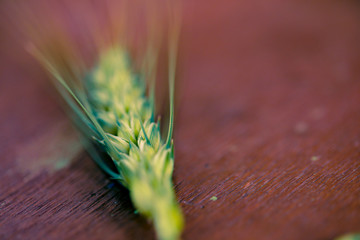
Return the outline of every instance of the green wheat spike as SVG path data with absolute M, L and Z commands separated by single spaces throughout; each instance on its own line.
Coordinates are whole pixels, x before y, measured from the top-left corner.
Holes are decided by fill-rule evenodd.
M 170 101 L 171 111 L 168 135 L 165 142 L 161 138 L 159 123 L 154 121 L 154 105 L 146 94 L 146 81 L 140 75 L 133 72 L 130 59 L 126 52 L 121 47 L 114 47 L 100 55 L 98 64 L 85 77 L 81 83 L 81 87 L 77 87 L 73 81 L 64 79 L 61 74 L 40 52 L 33 48 L 33 53 L 49 71 L 55 79 L 55 85 L 69 106 L 71 115 L 87 142 L 86 146 L 96 163 L 113 178 L 129 189 L 132 202 L 139 213 L 154 222 L 155 227 L 158 238 L 162 240 L 172 240 L 179 239 L 184 223 L 183 217 L 174 192 L 172 181 L 172 176 L 174 165 L 174 157 L 172 137 L 173 119 L 173 100 Z M 118 171 L 111 170 L 102 159 L 100 152 L 105 152 L 109 155 Z M 174 85 L 170 78 L 170 96 L 173 97 Z
M 88 95 L 89 110 L 101 127 L 107 141 L 93 136 L 101 147 L 106 150 L 118 169 L 119 175 L 118 180 L 129 189 L 132 201 L 135 207 L 141 214 L 154 221 L 159 239 L 178 239 L 183 226 L 183 218 L 174 193 L 172 181 L 172 176 L 174 164 L 173 144 L 164 143 L 160 137 L 159 123 L 153 121 L 154 107 L 146 96 L 145 80 L 131 70 L 131 63 L 126 53 L 120 48 L 113 48 L 102 55 L 98 64 L 86 78 L 85 85 Z

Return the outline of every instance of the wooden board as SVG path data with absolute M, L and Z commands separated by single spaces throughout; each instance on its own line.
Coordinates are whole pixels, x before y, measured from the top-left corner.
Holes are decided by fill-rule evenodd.
M 354 1 L 183 1 L 183 28 L 180 46 L 180 81 L 178 86 L 179 106 L 177 110 L 175 135 L 176 151 L 175 181 L 177 194 L 186 218 L 186 227 L 182 239 L 331 239 L 344 233 L 360 231 L 360 35 L 360 5 Z M 0 57 L 0 239 L 154 239 L 152 226 L 135 213 L 126 190 L 112 183 L 97 167 L 82 149 L 74 130 L 54 98 L 45 73 L 11 36 L 6 18 L 1 14 Z M 0 3 L 0 12 L 7 12 L 6 0 Z

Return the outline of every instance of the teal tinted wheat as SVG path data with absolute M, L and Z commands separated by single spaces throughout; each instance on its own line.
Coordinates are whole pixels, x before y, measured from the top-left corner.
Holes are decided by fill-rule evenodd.
M 131 70 L 130 61 L 126 53 L 117 48 L 107 52 L 102 56 L 98 65 L 87 77 L 86 84 L 91 110 L 103 129 L 111 145 L 111 149 L 103 140 L 97 140 L 110 155 L 117 167 L 120 175 L 119 179 L 125 186 L 129 188 L 132 200 L 135 206 L 140 212 L 154 221 L 160 239 L 174 239 L 178 238 L 183 222 L 180 210 L 177 204 L 172 184 L 172 175 L 174 163 L 173 144 L 166 144 L 161 140 L 159 123 L 154 122 L 154 107 L 146 96 L 145 80 Z
M 169 131 L 165 142 L 161 138 L 159 122 L 155 121 L 154 105 L 146 93 L 146 82 L 143 76 L 133 71 L 131 60 L 126 51 L 119 47 L 114 47 L 100 55 L 97 65 L 79 81 L 65 77 L 39 51 L 33 51 L 54 77 L 56 79 L 55 84 L 70 108 L 71 115 L 87 140 L 88 150 L 99 166 L 113 178 L 117 180 L 129 189 L 132 202 L 139 213 L 154 222 L 155 227 L 158 238 L 165 240 L 179 239 L 183 226 L 183 217 L 177 202 L 172 183 L 172 176 L 174 165 L 174 157 L 173 144 L 171 140 L 173 120 L 173 116 L 170 116 Z M 100 152 L 107 153 L 118 170 L 113 170 L 107 166 L 101 156 Z M 171 106 L 171 114 L 173 114 L 173 106 Z

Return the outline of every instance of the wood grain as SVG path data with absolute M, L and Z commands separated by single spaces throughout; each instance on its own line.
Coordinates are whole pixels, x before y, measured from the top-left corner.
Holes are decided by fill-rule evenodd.
M 180 80 L 177 90 L 179 97 L 175 132 L 176 152 L 175 180 L 177 194 L 186 218 L 186 227 L 182 239 L 331 239 L 344 233 L 360 231 L 360 44 L 360 5 L 354 1 L 203 1 L 183 1 L 184 18 L 180 49 Z M 85 152 L 77 148 L 76 134 L 54 98 L 46 75 L 36 62 L 13 39 L 5 17 L 1 17 L 0 58 L 0 239 L 154 239 L 153 226 L 135 214 L 126 189 L 112 183 L 97 167 Z M 1 13 L 8 11 L 6 1 L 1 1 L 0 8 Z

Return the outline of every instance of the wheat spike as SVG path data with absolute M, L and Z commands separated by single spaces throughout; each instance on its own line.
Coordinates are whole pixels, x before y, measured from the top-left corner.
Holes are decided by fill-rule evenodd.
M 159 123 L 154 121 L 154 105 L 146 95 L 146 82 L 140 75 L 133 72 L 131 66 L 131 61 L 126 52 L 120 47 L 113 47 L 102 54 L 96 67 L 85 76 L 84 80 L 78 84 L 74 81 L 66 81 L 58 71 L 40 52 L 33 49 L 32 51 L 50 72 L 56 80 L 55 85 L 71 109 L 70 114 L 88 141 L 88 150 L 100 167 L 112 177 L 129 189 L 131 199 L 138 212 L 154 222 L 158 239 L 165 240 L 172 240 L 179 239 L 184 223 L 183 217 L 174 192 L 172 181 L 172 176 L 174 164 L 174 147 L 171 139 L 172 131 L 172 122 L 173 116 L 170 116 L 169 131 L 165 142 L 161 139 Z M 106 152 L 116 167 L 117 171 L 112 170 L 102 159 L 99 152 Z M 169 84 L 172 92 L 174 84 Z
M 131 71 L 129 57 L 119 48 L 108 50 L 100 59 L 99 65 L 87 76 L 86 87 L 89 93 L 89 102 L 93 114 L 105 132 L 108 143 L 102 139 L 95 139 L 109 154 L 118 168 L 120 182 L 129 189 L 133 203 L 140 213 L 153 220 L 160 239 L 177 239 L 183 224 L 182 215 L 177 203 L 172 184 L 172 175 L 174 163 L 173 143 L 164 143 L 160 136 L 159 124 L 153 120 L 154 112 L 153 106 L 145 94 L 145 85 L 141 77 Z
M 129 45 L 132 41 L 132 31 L 121 25 L 114 24 L 115 29 L 120 29 L 121 34 L 108 42 L 96 30 L 88 37 L 94 40 L 97 52 L 95 66 L 87 67 L 81 61 L 81 57 L 76 50 L 76 46 L 61 24 L 57 27 L 44 24 L 42 20 L 35 26 L 24 24 L 31 30 L 29 34 L 32 44 L 28 45 L 28 49 L 42 64 L 51 74 L 54 80 L 54 85 L 67 104 L 69 114 L 82 133 L 86 142 L 85 146 L 97 164 L 108 174 L 129 189 L 131 199 L 138 212 L 153 222 L 159 240 L 174 240 L 179 239 L 184 224 L 184 220 L 173 189 L 172 176 L 174 165 L 174 148 L 172 138 L 174 114 L 174 86 L 177 42 L 179 30 L 178 17 L 170 3 L 169 36 L 169 66 L 170 114 L 168 131 L 167 136 L 162 139 L 160 131 L 159 121 L 155 121 L 154 93 L 155 71 L 157 58 L 159 31 L 155 18 L 156 12 L 149 11 L 148 32 L 147 43 L 142 56 L 136 59 L 142 61 L 143 66 L 141 70 L 134 65 Z M 112 159 L 115 169 L 108 165 L 103 157 L 104 153 Z M 108 35 L 117 35 L 115 30 L 109 30 Z M 128 8 L 121 8 L 124 13 Z M 52 38 L 48 37 L 51 31 Z M 28 17 L 32 20 L 39 19 Z

